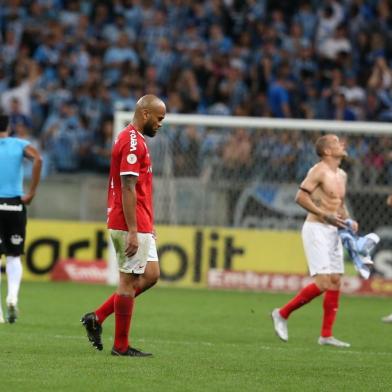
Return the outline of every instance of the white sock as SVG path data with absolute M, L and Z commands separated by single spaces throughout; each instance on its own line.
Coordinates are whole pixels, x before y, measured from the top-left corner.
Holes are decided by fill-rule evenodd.
M 16 306 L 18 302 L 18 294 L 22 277 L 22 267 L 21 260 L 20 256 L 6 256 L 6 270 L 8 285 L 8 294 L 6 300 L 7 305 L 11 304 Z

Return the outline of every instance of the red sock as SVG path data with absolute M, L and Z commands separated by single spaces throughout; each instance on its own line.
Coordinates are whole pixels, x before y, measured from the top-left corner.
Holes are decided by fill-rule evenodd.
M 130 328 L 133 308 L 134 302 L 134 298 L 129 296 L 121 295 L 116 295 L 114 301 L 115 325 L 115 333 L 114 348 L 119 351 L 122 352 L 126 351 L 129 345 L 128 337 Z
M 114 312 L 114 301 L 116 294 L 117 293 L 113 293 L 96 311 L 95 309 L 95 313 L 98 319 L 98 321 L 101 325 L 105 320 L 106 318 Z
M 114 300 L 116 293 L 114 293 L 94 312 L 98 318 L 98 322 L 101 324 L 104 322 L 107 317 L 114 313 Z M 141 288 L 136 288 L 135 291 L 135 297 L 136 297 L 143 292 Z
M 335 320 L 336 314 L 339 306 L 339 302 L 340 290 L 327 290 L 324 295 L 323 308 L 324 310 L 322 327 L 321 334 L 322 337 L 328 337 L 332 336 L 332 328 Z
M 284 306 L 279 310 L 280 314 L 283 318 L 287 319 L 292 312 L 297 309 L 309 302 L 316 297 L 320 295 L 322 291 L 319 289 L 315 283 L 312 283 L 302 289 L 297 295 Z

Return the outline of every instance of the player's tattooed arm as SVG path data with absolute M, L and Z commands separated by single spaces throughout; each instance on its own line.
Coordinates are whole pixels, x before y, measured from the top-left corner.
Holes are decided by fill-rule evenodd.
M 121 178 L 121 182 L 122 188 L 125 188 L 130 190 L 134 190 L 137 182 L 138 178 L 137 176 L 129 175 L 122 175 Z
M 125 219 L 128 229 L 128 233 L 126 246 L 125 253 L 127 257 L 131 257 L 136 253 L 138 248 L 137 231 L 136 206 L 136 191 L 135 187 L 138 179 L 136 176 L 128 175 L 122 175 L 121 178 L 122 206 Z
M 309 212 L 314 214 L 318 216 L 322 216 L 323 212 L 319 205 L 314 202 L 318 199 L 313 196 L 315 190 L 322 184 L 323 174 L 319 167 L 316 165 L 311 169 L 310 169 L 305 179 L 300 185 L 297 193 L 295 199 L 296 203 Z
M 136 211 L 136 189 L 135 189 L 137 181 L 137 177 L 130 175 L 122 175 L 121 178 L 122 203 L 123 211 L 126 222 L 128 227 L 128 231 L 137 232 Z
M 321 199 L 317 198 L 318 199 L 313 199 L 314 204 L 318 207 L 321 207 Z

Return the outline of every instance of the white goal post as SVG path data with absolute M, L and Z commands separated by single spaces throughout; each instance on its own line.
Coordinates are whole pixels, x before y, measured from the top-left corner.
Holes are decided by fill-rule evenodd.
M 392 123 L 372 122 L 348 121 L 315 120 L 297 119 L 258 118 L 254 117 L 201 115 L 185 114 L 167 114 L 164 120 L 164 124 L 168 126 L 173 125 L 190 125 L 212 127 L 222 128 L 229 127 L 231 128 L 238 127 L 262 129 L 289 130 L 320 131 L 342 133 L 377 134 L 392 135 Z M 117 111 L 114 118 L 114 129 L 115 137 L 121 129 L 133 119 L 133 112 Z
M 185 178 L 178 179 L 173 173 L 171 166 L 171 162 L 166 159 L 168 154 L 172 160 L 172 154 L 165 153 L 164 158 L 156 158 L 162 166 L 162 172 L 154 175 L 154 208 L 160 224 L 175 225 L 179 224 L 220 226 L 225 224 L 225 220 L 217 215 L 217 210 L 223 209 L 222 198 L 213 194 L 208 188 L 203 189 L 206 179 L 199 179 L 199 185 L 195 186 L 195 179 Z M 162 129 L 153 142 L 158 142 L 164 133 L 169 134 L 180 127 L 194 126 L 198 128 L 212 129 L 225 131 L 229 129 L 240 128 L 255 130 L 289 131 L 294 130 L 308 132 L 322 131 L 328 133 L 375 136 L 384 137 L 392 136 L 392 124 L 376 122 L 354 122 L 320 120 L 264 118 L 181 114 L 172 114 L 168 113 L 164 120 Z M 127 124 L 132 121 L 133 112 L 117 111 L 114 118 L 114 139 Z M 108 283 L 114 285 L 117 281 L 117 267 L 112 245 L 110 245 Z M 181 208 L 185 210 L 193 209 L 198 211 L 198 220 L 180 213 Z M 185 199 L 188 203 L 186 208 L 179 205 L 179 198 L 182 203 Z M 178 196 L 178 187 L 184 190 L 182 196 Z M 253 190 L 249 188 L 242 194 L 246 195 Z M 197 198 L 192 199 L 192 193 L 198 193 Z M 193 207 L 189 208 L 189 203 L 199 203 Z M 154 149 L 151 153 L 154 167 Z M 244 205 L 243 200 L 239 201 L 238 206 Z M 238 215 L 238 207 L 236 211 L 233 215 Z M 226 178 L 226 182 L 231 180 Z M 195 188 L 199 192 L 194 192 Z

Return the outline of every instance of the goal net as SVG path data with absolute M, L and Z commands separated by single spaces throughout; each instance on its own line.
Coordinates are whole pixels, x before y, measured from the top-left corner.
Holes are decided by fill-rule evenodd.
M 170 225 L 238 227 L 279 230 L 300 229 L 306 212 L 293 202 L 298 186 L 311 166 L 318 160 L 314 150 L 314 142 L 322 133 L 335 133 L 346 140 L 349 157 L 342 164 L 348 175 L 347 204 L 352 217 L 359 221 L 363 231 L 368 232 L 376 230 L 387 231 L 392 221 L 392 209 L 386 208 L 385 201 L 392 182 L 392 123 L 378 123 L 285 119 L 167 114 L 162 127 L 155 138 L 147 138 L 153 163 L 154 181 L 154 207 L 156 224 Z M 131 121 L 133 114 L 129 112 L 117 112 L 115 116 L 115 136 Z

